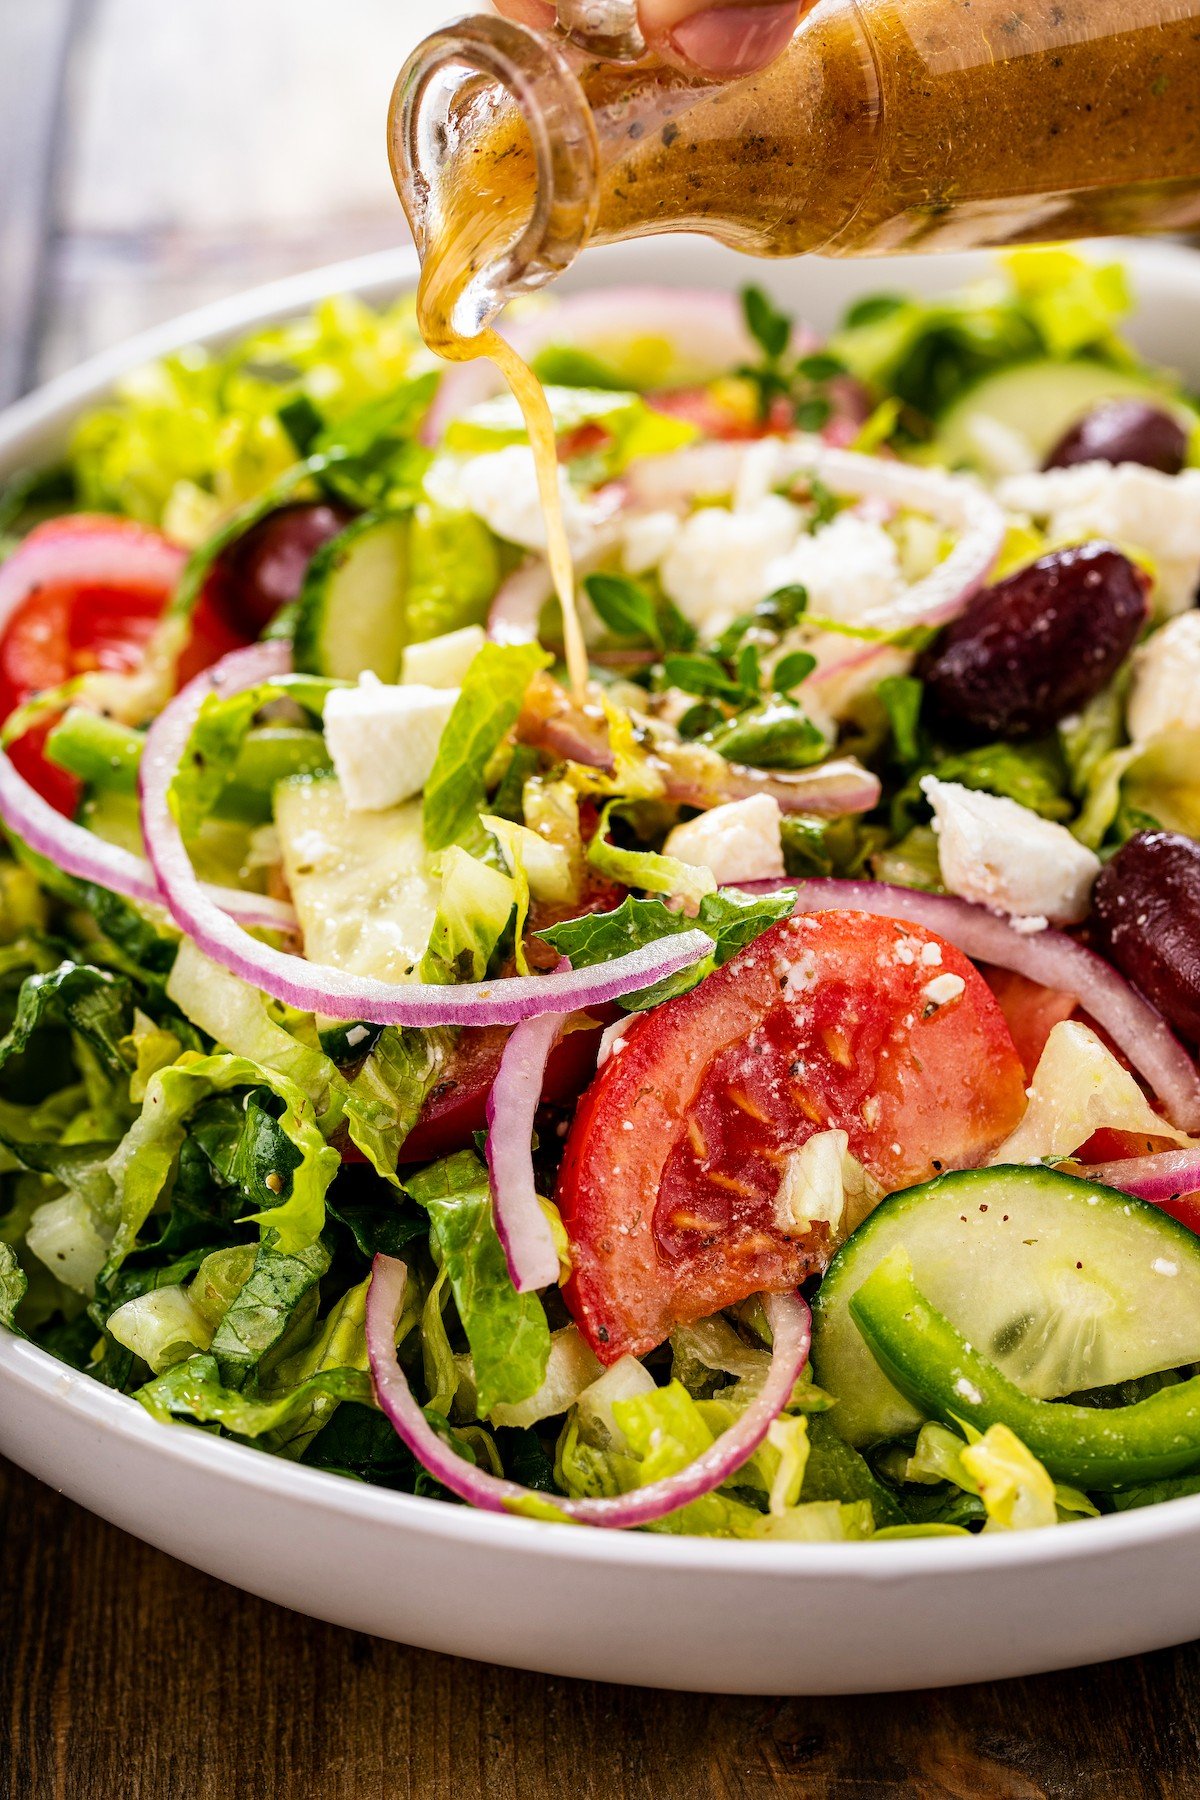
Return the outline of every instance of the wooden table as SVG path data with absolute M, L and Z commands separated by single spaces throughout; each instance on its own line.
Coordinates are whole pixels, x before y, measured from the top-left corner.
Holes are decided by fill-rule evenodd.
M 716 1699 L 619 1689 L 508 1672 L 407 1650 L 303 1619 L 247 1597 L 123 1536 L 14 1470 L 0 1467 L 0 1789 L 1 1800 L 354 1800 L 375 1795 L 419 1799 L 748 1800 L 784 1794 L 809 1800 L 944 1796 L 959 1800 L 1184 1800 L 1200 1795 L 1200 1659 L 1194 1647 L 1055 1677 L 969 1690 L 841 1700 Z M 410 42 L 446 7 L 420 0 L 0 0 L 0 401 L 104 344 L 199 301 L 265 278 L 397 242 L 403 228 L 382 157 L 382 116 L 393 74 Z

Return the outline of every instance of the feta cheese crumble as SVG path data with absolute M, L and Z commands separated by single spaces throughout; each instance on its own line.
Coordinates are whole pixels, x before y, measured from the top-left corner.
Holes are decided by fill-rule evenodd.
M 724 803 L 675 828 L 669 833 L 664 846 L 665 854 L 692 867 L 708 868 L 718 885 L 784 876 L 785 872 L 781 834 L 781 812 L 777 801 L 769 795 L 756 795 L 744 800 Z
M 803 524 L 803 514 L 786 499 L 768 494 L 755 506 L 736 512 L 722 507 L 704 507 L 692 513 L 682 524 L 661 564 L 659 574 L 664 591 L 693 623 L 715 636 L 735 618 L 754 608 L 777 584 L 768 573 L 774 561 L 792 546 Z
M 1133 660 L 1133 683 L 1128 704 L 1127 721 L 1131 740 L 1140 745 L 1167 731 L 1200 729 L 1200 611 L 1192 610 L 1175 617 L 1156 632 L 1136 651 Z
M 528 445 L 511 445 L 464 461 L 456 476 L 462 505 L 479 517 L 498 537 L 532 551 L 545 552 L 548 545 L 532 450 Z M 571 485 L 565 469 L 559 467 L 558 478 L 565 525 L 572 553 L 578 558 L 587 555 L 594 546 L 597 525 L 593 510 Z
M 1035 926 L 1033 922 L 1077 923 L 1087 915 L 1091 889 L 1100 869 L 1100 860 L 1061 825 L 1046 820 L 1016 802 L 927 776 L 920 784 L 933 809 L 941 876 L 949 892 Z
M 892 619 L 890 610 L 906 588 L 895 541 L 880 524 L 846 510 L 814 534 L 799 536 L 787 551 L 769 563 L 766 592 L 797 583 L 808 589 L 810 613 L 848 624 L 868 624 L 887 629 Z
M 1169 613 L 1192 607 L 1200 577 L 1200 469 L 1188 469 L 1173 477 L 1137 464 L 1112 465 L 1097 462 L 1013 477 L 1002 483 L 997 493 L 1002 505 L 1046 522 L 1050 538 L 1068 543 L 1101 537 L 1141 548 L 1154 560 L 1160 601 Z
M 324 713 L 326 743 L 349 811 L 386 811 L 421 792 L 432 770 L 441 736 L 459 696 L 458 688 L 442 689 L 415 683 L 391 686 L 365 674 L 356 687 L 330 690 Z

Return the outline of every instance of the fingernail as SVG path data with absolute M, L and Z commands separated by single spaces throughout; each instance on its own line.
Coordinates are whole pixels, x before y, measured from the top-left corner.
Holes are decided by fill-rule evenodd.
M 782 0 L 777 4 L 719 7 L 688 17 L 673 28 L 668 41 L 678 57 L 703 74 L 726 79 L 755 72 L 772 63 L 786 47 L 795 28 L 799 8 L 794 0 Z

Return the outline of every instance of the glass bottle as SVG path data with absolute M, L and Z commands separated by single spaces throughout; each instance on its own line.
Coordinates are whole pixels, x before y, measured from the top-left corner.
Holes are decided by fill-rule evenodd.
M 772 68 L 724 86 L 648 63 L 619 66 L 496 17 L 469 17 L 434 33 L 414 52 L 397 83 L 390 126 L 393 170 L 419 249 L 443 264 L 442 287 L 455 332 L 476 333 L 512 294 L 542 285 L 568 265 L 585 245 L 672 230 L 700 231 L 756 255 L 841 255 L 966 248 L 1105 233 L 1179 230 L 1200 225 L 1200 0 L 820 0 Z

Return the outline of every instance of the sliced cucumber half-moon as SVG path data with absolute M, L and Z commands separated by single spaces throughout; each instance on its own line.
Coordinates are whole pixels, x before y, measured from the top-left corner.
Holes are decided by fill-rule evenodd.
M 894 1250 L 907 1252 L 918 1289 L 986 1357 L 1028 1395 L 1048 1400 L 1200 1361 L 1200 1238 L 1156 1207 L 1106 1187 L 1037 1167 L 1001 1167 L 950 1175 L 888 1197 L 846 1243 L 829 1265 L 814 1306 L 813 1368 L 817 1380 L 839 1402 L 829 1416 L 847 1440 L 858 1447 L 906 1435 L 918 1428 L 922 1417 L 883 1375 L 849 1313 L 849 1300 L 876 1266 Z

